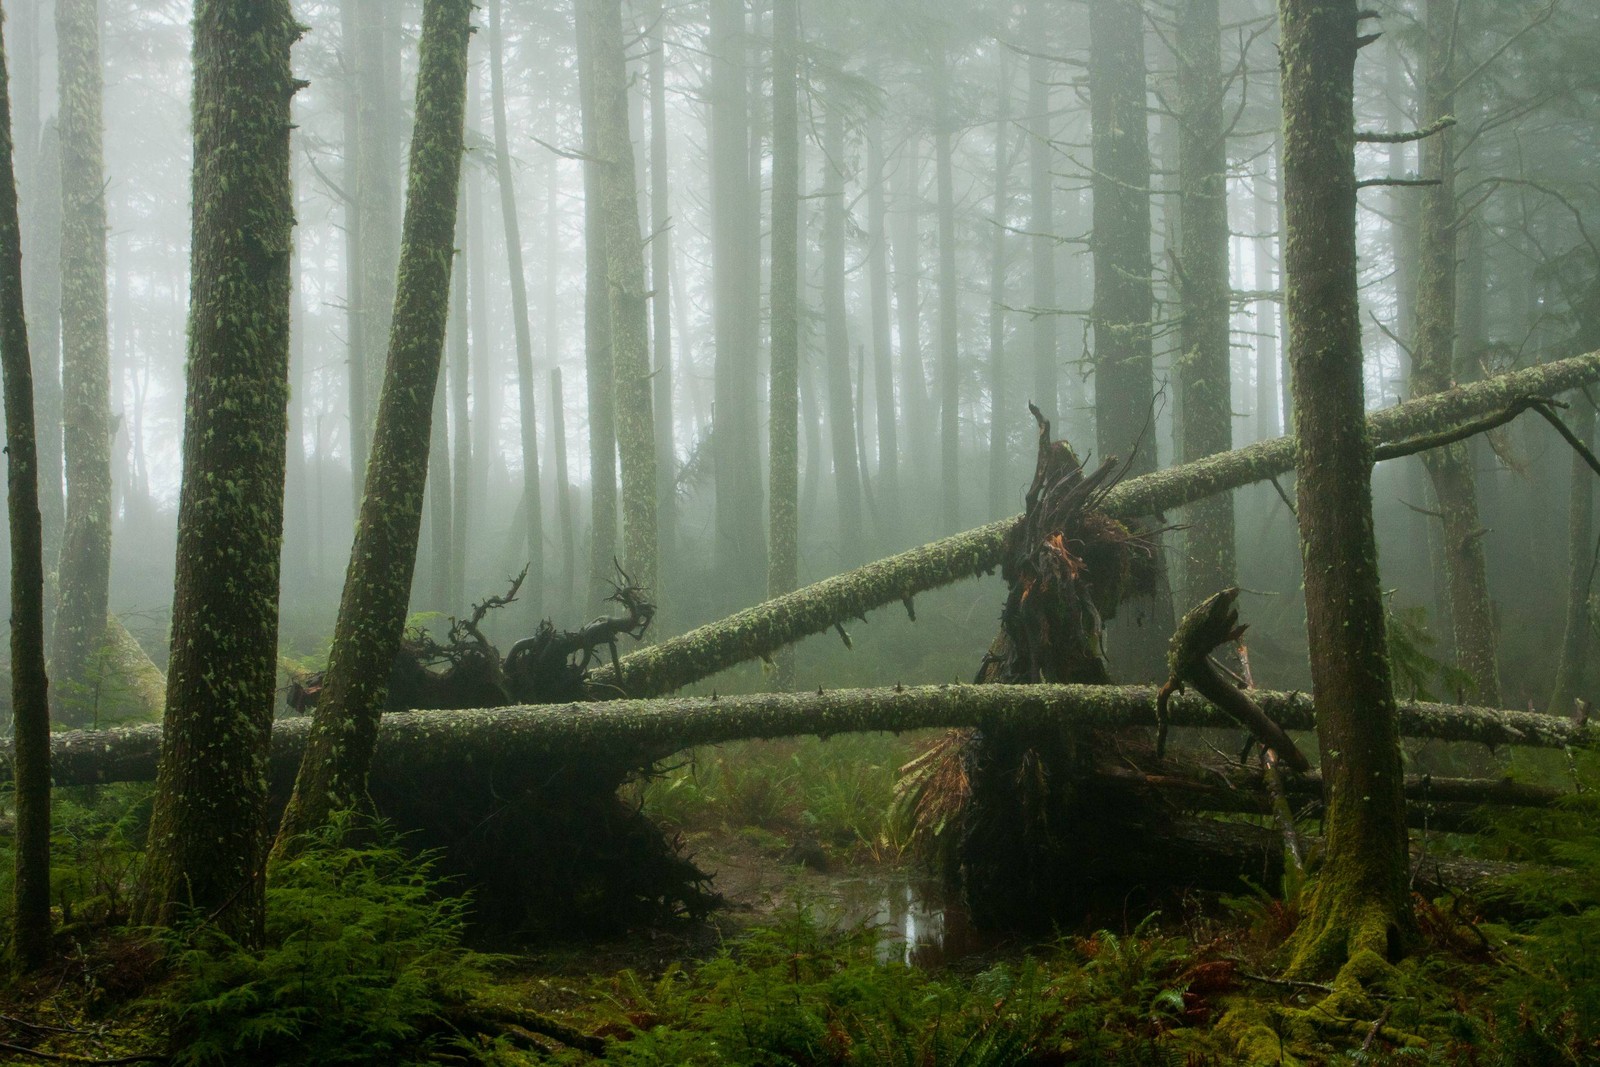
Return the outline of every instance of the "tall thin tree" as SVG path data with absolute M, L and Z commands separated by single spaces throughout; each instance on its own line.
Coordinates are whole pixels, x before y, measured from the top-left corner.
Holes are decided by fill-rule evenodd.
M 773 143 L 771 205 L 770 336 L 771 370 L 769 381 L 769 539 L 767 597 L 771 599 L 793 590 L 798 585 L 799 345 L 799 239 L 800 171 L 797 90 L 798 0 L 775 0 L 773 12 Z M 792 649 L 786 649 L 778 656 L 775 687 L 781 691 L 794 688 L 795 661 Z
M 362 807 L 391 665 L 402 636 L 418 545 L 430 450 L 431 420 L 447 326 L 464 127 L 468 47 L 471 31 L 472 0 L 425 0 L 402 244 L 388 357 L 365 487 L 325 680 L 292 795 L 280 826 L 276 854 L 292 853 L 301 835 L 324 824 L 334 811 Z
M 241 941 L 257 941 L 263 932 L 267 750 L 275 695 L 280 552 L 283 514 L 293 208 L 290 174 L 290 102 L 299 85 L 290 67 L 290 48 L 301 32 L 288 0 L 200 0 L 194 11 L 194 150 L 188 386 L 178 524 L 177 565 L 165 718 L 142 892 L 144 918 L 149 922 L 170 923 L 190 908 Z

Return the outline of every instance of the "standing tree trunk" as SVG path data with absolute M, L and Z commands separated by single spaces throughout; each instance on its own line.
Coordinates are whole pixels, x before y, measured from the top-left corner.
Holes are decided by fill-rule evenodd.
M 908 136 L 902 147 L 896 168 L 898 175 L 896 198 L 899 202 L 896 220 L 890 229 L 893 251 L 895 300 L 900 344 L 900 379 L 907 432 L 905 450 L 908 456 L 928 457 L 933 447 L 933 429 L 923 352 L 921 325 L 921 235 L 920 218 L 922 207 L 919 175 L 919 153 L 915 136 Z M 928 464 L 921 462 L 908 468 L 908 479 L 919 494 L 926 485 Z
M 940 402 L 940 467 L 942 486 L 943 525 L 946 533 L 960 530 L 959 420 L 958 305 L 952 153 L 953 119 L 950 98 L 951 59 L 948 48 L 940 45 L 935 56 L 934 88 L 936 175 L 938 195 L 940 330 L 938 374 Z
M 652 320 L 651 335 L 654 352 L 653 390 L 659 536 L 663 566 L 670 569 L 676 556 L 678 535 L 677 464 L 674 438 L 670 284 L 671 244 L 669 194 L 669 154 L 667 136 L 666 89 L 664 6 L 662 0 L 654 0 L 652 15 L 655 27 L 648 53 L 650 120 L 650 271 Z
M 1180 8 L 1176 40 L 1180 103 L 1181 239 L 1177 271 L 1181 296 L 1182 348 L 1178 370 L 1181 412 L 1181 461 L 1188 462 L 1232 449 L 1230 349 L 1231 296 L 1225 142 L 1218 0 L 1184 0 Z M 1185 609 L 1234 584 L 1236 566 L 1233 494 L 1223 493 L 1201 500 L 1187 509 Z
M 1396 707 L 1385 643 L 1385 622 L 1371 510 L 1372 441 L 1364 417 L 1355 220 L 1353 83 L 1359 18 L 1355 0 L 1279 0 L 1284 118 L 1283 160 L 1286 225 L 1286 297 L 1293 368 L 1299 507 L 1309 648 L 1327 805 L 1324 857 L 1307 911 L 1294 937 L 1293 971 L 1300 974 L 1326 973 L 1349 959 L 1391 955 L 1411 931 L 1407 845 Z
M 1029 301 L 1037 312 L 1030 321 L 1033 372 L 1032 401 L 1057 426 L 1066 426 L 1059 410 L 1059 371 L 1056 315 L 1051 313 L 1058 301 L 1052 165 L 1055 151 L 1052 141 L 1049 62 L 1041 52 L 1035 52 L 1028 57 L 1028 103 L 1030 238 L 1032 293 Z M 1029 0 L 1026 14 L 1028 39 L 1038 48 L 1045 32 L 1045 0 Z
M 291 73 L 290 49 L 300 32 L 287 0 L 200 0 L 194 19 L 194 175 L 188 389 L 166 713 L 142 893 L 144 921 L 169 924 L 191 909 L 236 939 L 252 944 L 263 935 L 266 766 L 275 690 L 280 555 L 284 490 L 293 208 L 290 174 L 290 103 L 298 84 Z
M 613 390 L 622 493 L 623 567 L 635 585 L 654 591 L 658 582 L 657 474 L 651 391 L 644 256 L 639 224 L 635 163 L 630 135 L 621 0 L 577 0 L 590 6 L 589 22 L 601 215 L 605 243 L 613 361 Z
M 448 610 L 454 603 L 449 597 L 451 565 L 453 556 L 452 485 L 446 374 L 440 372 L 430 416 L 431 432 L 430 455 L 426 494 L 428 511 L 430 564 L 427 595 L 432 610 Z M 447 332 L 454 328 L 452 323 L 447 326 Z
M 108 603 L 112 501 L 110 395 L 107 329 L 106 237 L 102 142 L 102 77 L 97 0 L 60 0 L 56 8 L 60 109 L 62 225 L 61 232 L 61 312 L 63 328 L 64 459 L 68 494 L 58 576 L 58 602 L 51 652 L 55 676 L 55 715 L 62 725 L 85 725 L 94 718 L 94 664 L 103 640 Z
M 392 662 L 401 640 L 417 550 L 429 454 L 431 413 L 446 333 L 464 129 L 465 88 L 472 5 L 469 0 L 425 0 L 402 247 L 388 357 L 362 504 L 323 689 L 294 789 L 280 827 L 275 852 L 282 855 L 296 848 L 296 838 L 325 824 L 332 812 L 362 806 Z
M 600 163 L 595 139 L 598 126 L 592 51 L 588 46 L 590 7 L 581 1 L 575 4 L 575 17 L 584 149 L 585 317 L 585 348 L 590 437 L 591 506 L 592 516 L 590 569 L 585 598 L 598 599 L 605 579 L 612 575 L 617 548 L 617 461 L 612 339 L 600 181 Z
M 564 588 L 560 603 L 569 611 L 575 608 L 575 582 L 577 570 L 577 558 L 571 483 L 569 471 L 565 427 L 565 410 L 561 370 L 558 365 L 550 369 L 550 389 L 552 458 L 555 466 L 556 491 L 562 560 Z
M 501 0 L 488 0 L 490 69 L 496 172 L 507 255 L 516 353 L 526 541 L 529 553 L 529 609 L 537 619 L 544 585 L 542 501 L 540 488 L 531 332 L 516 197 L 512 174 L 506 113 L 506 95 L 503 65 L 504 35 Z
M 849 567 L 861 562 L 863 551 L 862 488 L 856 434 L 856 414 L 852 392 L 845 284 L 845 258 L 844 120 L 841 106 L 836 102 L 826 104 L 823 125 L 823 217 L 822 238 L 823 278 L 822 307 L 826 358 L 827 414 L 830 431 L 833 483 L 836 493 L 839 523 L 839 556 Z
M 53 120 L 44 125 L 35 157 L 32 210 L 28 214 L 25 255 L 26 317 L 31 326 L 30 341 L 37 412 L 38 479 L 44 545 L 60 544 L 64 524 L 61 350 L 61 251 L 62 223 L 61 156 L 58 124 Z
M 888 544 L 896 543 L 900 525 L 899 510 L 899 450 L 895 389 L 892 360 L 889 276 L 888 269 L 884 165 L 881 121 L 875 117 L 868 121 L 867 142 L 867 252 L 878 457 L 876 495 L 880 506 L 877 514 L 879 539 Z
M 445 604 L 457 609 L 465 602 L 469 532 L 471 528 L 473 447 L 469 401 L 470 369 L 469 318 L 469 266 L 465 259 L 452 272 L 451 321 L 449 327 L 448 371 L 450 380 L 450 402 L 453 437 L 452 508 L 452 552 Z M 463 180 L 457 199 L 457 248 L 470 240 L 466 225 L 466 184 Z
M 762 495 L 759 461 L 757 351 L 749 342 L 757 301 L 758 206 L 749 171 L 750 144 L 744 0 L 709 0 L 710 71 L 707 81 L 710 115 L 712 270 L 715 367 L 712 447 L 715 485 L 715 550 L 720 583 L 734 601 L 744 602 L 759 594 L 764 566 L 764 539 L 761 527 Z
M 1002 51 L 999 63 L 999 103 L 996 124 L 995 170 L 994 175 L 989 317 L 990 397 L 989 512 L 991 517 L 1005 514 L 1008 491 L 1006 473 L 1009 457 L 1007 426 L 1010 422 L 1012 402 L 1009 397 L 1004 349 L 1005 333 L 1005 293 L 1008 245 L 1006 240 L 1009 208 L 1011 67 L 1006 53 Z
M 797 90 L 798 0 L 775 0 L 773 15 L 773 79 L 770 306 L 771 318 L 769 400 L 769 541 L 767 599 L 791 592 L 798 583 L 799 341 L 799 238 L 798 234 L 800 171 Z M 784 648 L 776 658 L 777 674 L 773 685 L 779 692 L 793 689 L 795 681 L 795 656 L 792 648 Z
M 1483 532 L 1479 519 L 1476 482 L 1468 442 L 1459 442 L 1422 456 L 1441 518 L 1442 551 L 1450 616 L 1458 665 L 1471 677 L 1478 701 L 1498 707 L 1500 696 L 1492 604 L 1489 596 Z M 1416 305 L 1417 334 L 1413 345 L 1412 394 L 1421 396 L 1451 388 L 1458 377 L 1455 358 L 1458 210 L 1455 192 L 1456 164 L 1452 129 L 1442 129 L 1421 144 L 1423 174 L 1439 184 L 1423 189 Z M 1455 102 L 1456 0 L 1426 0 L 1427 37 L 1421 121 L 1424 128 L 1452 114 Z
M 1588 692 L 1590 650 L 1594 641 L 1592 613 L 1590 607 L 1595 559 L 1593 511 L 1594 497 L 1594 474 L 1581 454 L 1573 452 L 1569 498 L 1568 544 L 1569 576 L 1566 589 L 1567 601 L 1562 649 L 1549 706 L 1550 714 L 1566 716 L 1572 712 L 1572 701 Z M 1595 344 L 1600 337 L 1600 259 L 1591 267 L 1597 272 L 1579 309 L 1577 344 Z M 1592 449 L 1596 425 L 1596 409 L 1587 394 L 1575 402 L 1570 425 L 1575 435 Z
M 1282 429 L 1279 415 L 1280 395 L 1278 381 L 1279 354 L 1276 330 L 1276 300 L 1260 299 L 1254 305 L 1256 381 L 1255 440 L 1266 440 L 1280 435 Z M 1252 178 L 1255 236 L 1253 241 L 1255 270 L 1258 289 L 1265 292 L 1275 288 L 1277 276 L 1274 268 L 1273 243 L 1270 236 L 1276 229 L 1275 197 L 1264 173 Z
M 19 221 L 6 53 L 0 41 L 0 372 L 3 376 L 6 438 L 11 597 L 11 686 L 15 806 L 12 942 L 16 964 L 24 971 L 37 970 L 49 960 L 52 928 L 50 909 L 50 800 L 51 796 L 50 717 L 44 655 L 42 526 L 39 502 L 32 374 L 24 306 L 21 227 Z

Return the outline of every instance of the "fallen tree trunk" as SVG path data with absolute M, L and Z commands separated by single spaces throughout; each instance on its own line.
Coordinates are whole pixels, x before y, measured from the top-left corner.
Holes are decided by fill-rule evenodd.
M 553 763 L 638 768 L 682 749 L 743 739 L 956 727 L 1075 725 L 1096 728 L 1156 725 L 1156 689 L 1142 686 L 1016 685 L 954 685 L 823 692 L 512 707 L 481 710 L 389 713 L 382 718 L 373 778 L 404 782 L 409 775 L 451 772 L 503 782 L 544 773 Z M 1600 727 L 1534 713 L 1413 702 L 1400 706 L 1401 730 L 1405 736 L 1500 746 L 1589 747 L 1600 741 Z M 160 743 L 159 724 L 106 730 L 61 732 L 52 735 L 52 764 L 57 786 L 153 780 Z M 309 718 L 288 718 L 274 724 L 269 772 L 276 786 L 292 781 L 309 725 Z M 1309 695 L 1251 691 L 1260 708 L 1288 730 L 1312 730 L 1315 716 Z M 1178 726 L 1235 727 L 1234 722 L 1204 699 L 1178 695 L 1169 701 L 1169 721 Z M 11 778 L 10 757 L 0 760 L 0 781 Z
M 594 695 L 642 698 L 668 693 L 745 661 L 769 656 L 786 645 L 900 600 L 911 613 L 914 595 L 991 571 L 999 564 L 1005 540 L 1017 518 L 992 523 L 818 582 L 627 656 L 617 667 L 597 670 L 591 678 Z M 1366 422 L 1375 444 L 1396 446 L 1387 452 L 1402 455 L 1407 441 L 1429 446 L 1445 430 L 1495 412 L 1517 408 L 1533 397 L 1551 397 L 1600 378 L 1600 351 L 1522 370 L 1414 400 L 1372 414 Z M 1281 437 L 1127 480 L 1108 491 L 1096 509 L 1115 519 L 1160 514 L 1205 497 L 1271 478 L 1293 469 L 1295 440 Z

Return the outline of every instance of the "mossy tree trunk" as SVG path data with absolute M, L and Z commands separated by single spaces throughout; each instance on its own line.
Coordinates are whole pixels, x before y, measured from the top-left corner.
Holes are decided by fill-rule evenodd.
M 1431 482 L 1440 519 L 1441 550 L 1449 615 L 1458 665 L 1471 677 L 1477 699 L 1488 704 L 1499 704 L 1500 687 L 1482 527 L 1479 518 L 1476 480 L 1468 441 L 1425 453 L 1422 460 Z M 1425 139 L 1420 147 L 1423 176 L 1438 183 L 1421 191 L 1422 203 L 1415 309 L 1416 335 L 1412 348 L 1412 393 L 1420 396 L 1450 388 L 1459 375 L 1455 357 L 1459 228 L 1453 129 L 1446 128 Z M 1457 46 L 1459 0 L 1427 0 L 1425 7 L 1426 36 L 1421 121 L 1424 129 L 1452 114 L 1455 104 L 1454 52 Z
M 468 0 L 428 0 L 424 9 L 404 227 L 389 353 L 363 499 L 322 694 L 293 794 L 279 830 L 277 853 L 292 849 L 296 836 L 320 827 L 334 811 L 362 806 L 391 665 L 401 640 L 416 557 L 428 466 L 431 414 L 446 332 L 464 128 L 465 88 L 472 5 Z
M 739 612 L 623 658 L 627 693 L 639 697 L 668 693 L 737 664 L 768 655 L 794 641 L 848 622 L 869 610 L 900 602 L 910 603 L 916 594 L 990 572 L 999 565 L 1004 539 L 1017 520 L 1014 516 L 868 564 Z M 1600 378 L 1600 351 L 1588 355 L 1536 366 L 1385 409 L 1367 418 L 1368 431 L 1375 442 L 1411 455 L 1429 436 L 1502 410 L 1526 397 L 1551 397 Z M 1258 482 L 1294 469 L 1296 438 L 1280 437 L 1124 481 L 1108 491 L 1100 509 L 1112 518 L 1127 519 L 1174 510 L 1203 497 Z M 599 692 L 614 692 L 619 680 L 608 666 L 593 674 Z
M 1391 955 L 1413 930 L 1407 882 L 1408 859 L 1397 713 L 1385 643 L 1385 622 L 1371 509 L 1372 438 L 1365 421 L 1356 251 L 1353 88 L 1359 21 L 1356 0 L 1280 0 L 1286 230 L 1286 295 L 1298 441 L 1297 484 L 1310 658 L 1327 803 L 1325 853 L 1307 911 L 1294 938 L 1293 972 L 1324 974 L 1357 955 Z
M 51 645 L 56 719 L 64 725 L 81 725 L 93 718 L 92 668 L 103 639 L 108 600 L 111 541 L 111 438 L 109 361 L 107 331 L 106 232 L 102 140 L 102 75 L 98 0 L 62 0 L 56 6 L 60 123 L 62 221 L 60 246 L 64 447 L 67 499 L 58 575 L 58 602 Z
M 1226 178 L 1227 161 L 1223 111 L 1225 86 L 1222 75 L 1218 0 L 1182 0 L 1174 41 L 1177 54 L 1180 107 L 1181 237 L 1177 273 L 1181 302 L 1181 351 L 1178 368 L 1181 420 L 1181 459 L 1186 462 L 1231 449 L 1233 412 L 1231 407 L 1229 230 Z M 1236 559 L 1233 494 L 1219 494 L 1194 503 L 1185 512 L 1185 609 L 1234 584 Z
M 589 46 L 592 55 L 596 150 L 602 226 L 606 251 L 606 277 L 611 327 L 613 386 L 622 497 L 623 541 L 622 566 L 636 585 L 653 592 L 657 586 L 659 562 L 656 459 L 651 390 L 644 256 L 639 226 L 638 192 L 629 123 L 625 44 L 620 0 L 579 0 L 589 6 Z
M 291 73 L 290 48 L 301 32 L 286 0 L 200 0 L 194 13 L 193 224 L 188 384 L 170 660 L 164 730 L 142 892 L 143 918 L 169 924 L 191 910 L 246 943 L 260 939 L 264 917 L 263 853 L 268 745 L 275 691 L 280 556 L 284 493 L 293 211 L 290 172 L 290 101 L 299 86 Z
M 0 41 L 0 372 L 3 376 L 10 548 L 10 636 L 15 818 L 12 948 L 18 968 L 30 971 L 43 966 L 49 959 L 52 927 L 50 911 L 50 717 L 44 655 L 44 572 L 32 374 L 24 306 L 21 226 L 19 221 L 6 53 Z
M 598 123 L 593 52 L 589 45 L 591 12 L 584 0 L 575 0 L 575 19 L 584 154 L 585 314 L 585 347 L 591 488 L 591 553 L 584 600 L 600 601 L 605 579 L 611 577 L 617 548 L 617 453 L 612 340 L 599 157 L 596 142 Z
M 769 600 L 792 592 L 798 581 L 799 255 L 798 231 L 800 180 L 797 71 L 798 27 L 798 0 L 775 0 L 773 15 L 773 131 L 771 213 L 769 433 L 769 538 L 767 595 Z M 779 668 L 773 685 L 780 691 L 794 687 L 795 665 L 793 649 L 785 649 L 775 658 Z
M 506 248 L 516 359 L 519 406 L 518 420 L 522 467 L 522 491 L 528 563 L 527 600 L 531 618 L 537 619 L 544 592 L 544 545 L 531 332 L 516 193 L 513 181 L 507 119 L 507 107 L 503 57 L 505 32 L 501 0 L 488 0 L 491 97 L 495 154 L 495 169 Z

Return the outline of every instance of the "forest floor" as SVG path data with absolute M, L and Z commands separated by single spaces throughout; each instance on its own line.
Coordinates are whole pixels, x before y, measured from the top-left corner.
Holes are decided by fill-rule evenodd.
M 1278 979 L 1282 945 L 1298 918 L 1295 898 L 1243 883 L 1235 896 L 1192 896 L 1154 914 L 1100 915 L 1051 935 L 998 939 L 974 935 L 914 856 L 910 827 L 894 797 L 899 769 L 925 739 L 869 735 L 814 741 L 748 742 L 695 752 L 637 787 L 633 798 L 710 874 L 725 903 L 706 918 L 675 920 L 559 944 L 478 943 L 465 926 L 470 903 L 444 894 L 404 848 L 379 841 L 359 850 L 312 851 L 269 887 L 268 946 L 252 951 L 197 935 L 160 940 L 126 924 L 126 888 L 137 865 L 137 841 L 116 829 L 142 826 L 147 790 L 101 789 L 60 804 L 61 963 L 0 993 L 0 1063 L 140 1061 L 197 1064 L 615 1063 L 637 1065 L 903 1065 L 1353 1063 L 1525 1065 L 1600 1063 L 1600 787 L 1586 790 L 1570 808 L 1497 817 L 1471 840 L 1433 842 L 1494 858 L 1566 864 L 1495 887 L 1416 903 L 1426 940 L 1371 983 L 1361 1010 L 1328 1014 L 1330 987 Z M 1599 787 L 1595 766 L 1567 768 Z

